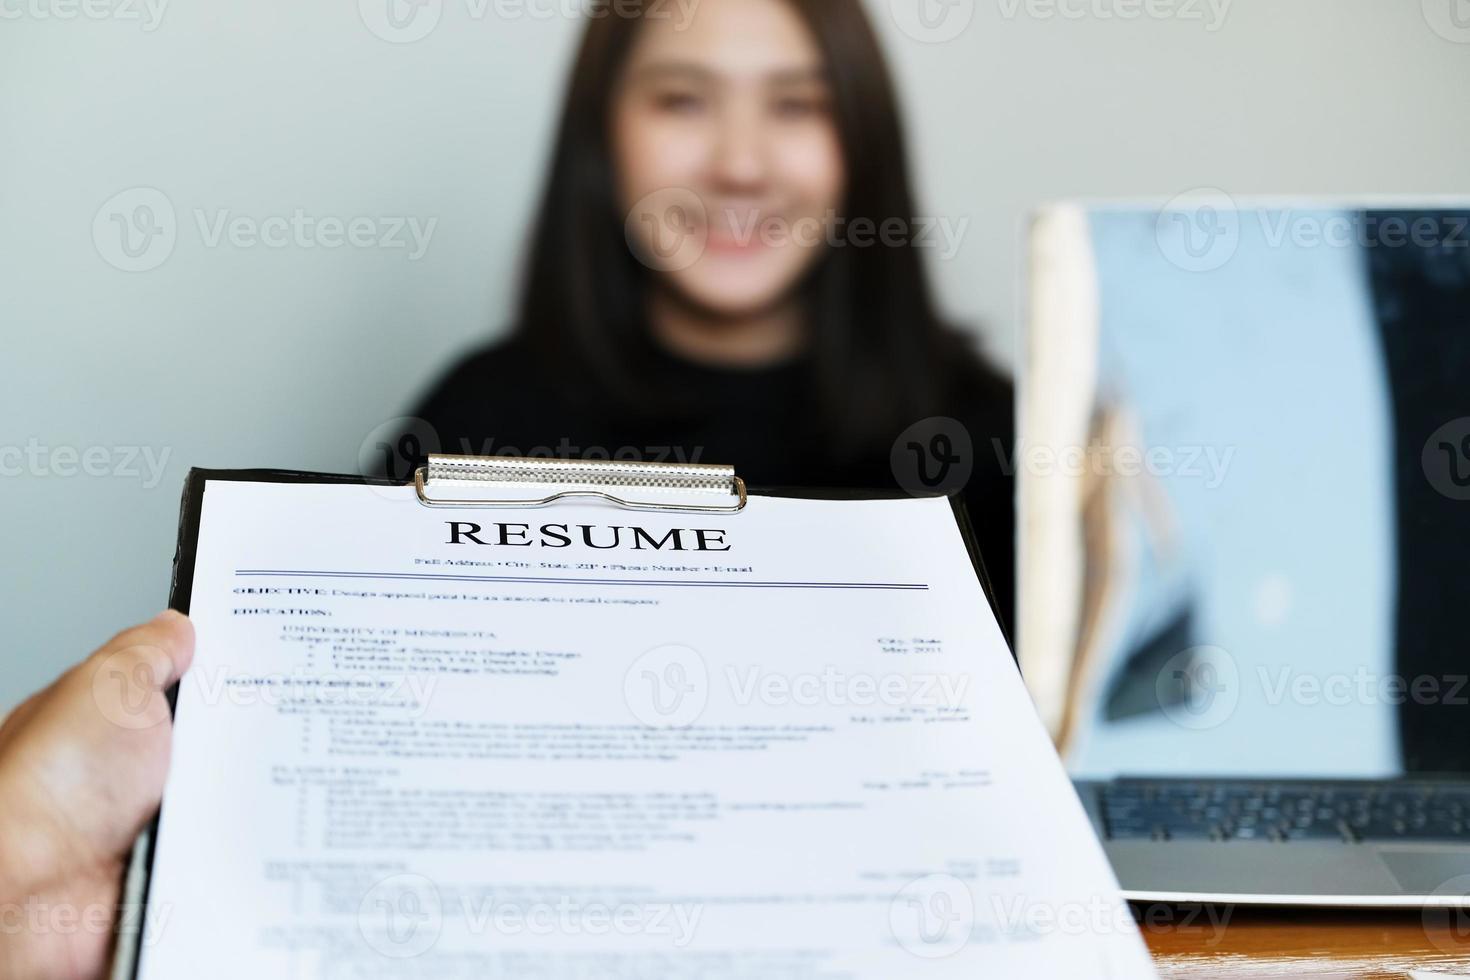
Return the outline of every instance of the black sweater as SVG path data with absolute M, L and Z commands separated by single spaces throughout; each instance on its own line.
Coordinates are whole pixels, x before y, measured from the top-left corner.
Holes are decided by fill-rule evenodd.
M 512 340 L 472 353 L 442 378 L 414 414 L 434 431 L 418 433 L 423 452 L 575 458 L 609 458 L 732 464 L 750 486 L 914 489 L 919 455 L 936 446 L 942 455 L 955 459 L 942 489 L 962 491 L 1007 629 L 1014 609 L 1014 478 L 1008 467 L 1014 438 L 1011 385 L 979 365 L 960 366 L 943 386 L 943 414 L 954 422 L 922 421 L 917 431 L 866 451 L 838 453 L 816 423 L 809 404 L 808 365 L 799 360 L 772 367 L 748 369 L 709 367 L 660 352 L 655 364 L 665 388 L 680 395 L 680 410 L 653 414 L 617 410 L 587 395 L 522 341 Z M 931 455 L 924 460 L 931 480 L 942 471 Z

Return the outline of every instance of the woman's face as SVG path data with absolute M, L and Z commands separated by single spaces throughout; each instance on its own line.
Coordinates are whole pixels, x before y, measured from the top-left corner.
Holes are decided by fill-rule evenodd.
M 644 20 L 612 101 L 613 162 L 630 245 L 683 299 L 717 316 L 731 318 L 760 313 L 785 300 L 826 247 L 831 220 L 841 205 L 846 177 L 822 55 L 800 18 L 784 0 L 701 0 L 688 22 L 671 16 Z

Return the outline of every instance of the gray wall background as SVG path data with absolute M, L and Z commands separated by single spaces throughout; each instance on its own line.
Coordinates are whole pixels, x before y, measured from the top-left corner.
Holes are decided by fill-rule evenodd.
M 364 0 L 324 4 L 271 0 L 0 0 L 0 325 L 5 373 L 0 392 L 0 516 L 4 530 L 0 712 L 121 627 L 155 612 L 166 600 L 179 490 L 189 466 L 286 466 L 351 471 L 369 431 L 400 412 L 460 348 L 489 337 L 505 322 L 527 216 L 585 0 Z M 1014 361 L 1021 217 L 1038 201 L 1078 195 L 1167 197 L 1201 185 L 1248 193 L 1464 192 L 1470 148 L 1470 8 L 1461 0 L 1051 0 L 877 0 L 871 6 L 904 90 L 924 217 L 967 223 L 958 254 L 932 264 L 947 310 L 979 331 L 998 360 Z M 322 236 L 343 238 L 355 217 L 364 241 L 392 233 L 395 217 L 435 223 L 426 251 L 353 244 L 307 247 L 282 223 L 300 208 Z M 132 221 L 136 257 L 123 252 L 117 220 Z M 249 229 L 286 237 L 280 247 L 250 241 Z M 213 230 L 240 217 L 246 237 Z

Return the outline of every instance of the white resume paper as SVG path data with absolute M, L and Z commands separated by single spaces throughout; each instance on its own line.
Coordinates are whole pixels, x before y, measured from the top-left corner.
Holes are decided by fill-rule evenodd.
M 154 854 L 138 971 L 141 980 L 394 977 L 635 978 L 1152 978 L 1150 960 L 1099 845 L 1028 698 L 944 499 L 824 501 L 754 496 L 740 515 L 635 512 L 591 503 L 534 509 L 424 508 L 409 488 L 213 481 L 205 486 L 190 609 L 199 638 L 193 666 L 179 687 L 172 761 Z

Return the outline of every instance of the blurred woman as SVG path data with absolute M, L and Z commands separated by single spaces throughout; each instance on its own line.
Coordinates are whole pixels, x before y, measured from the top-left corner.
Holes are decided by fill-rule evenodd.
M 896 98 L 876 38 L 858 0 L 701 0 L 689 14 L 673 3 L 607 5 L 590 19 L 572 75 L 532 240 L 518 315 L 509 338 L 467 358 L 446 376 L 415 414 L 433 429 L 443 452 L 733 463 L 750 484 L 963 490 L 1007 623 L 1012 602 L 1012 481 L 1006 472 L 1013 427 L 1010 386 L 938 318 L 924 275 Z

